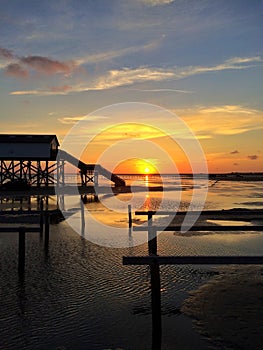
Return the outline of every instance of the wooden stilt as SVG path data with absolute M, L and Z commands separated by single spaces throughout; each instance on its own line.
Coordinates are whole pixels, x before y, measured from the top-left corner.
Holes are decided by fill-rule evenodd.
M 50 220 L 49 219 L 49 215 L 47 211 L 45 213 L 45 251 L 48 251 L 49 245 L 49 228 L 50 230 L 49 224 Z
M 132 211 L 130 203 L 128 206 L 128 216 L 129 228 L 132 228 Z
M 81 197 L 80 201 L 81 217 L 81 236 L 84 237 L 85 235 L 85 214 L 84 210 L 85 210 L 82 197 Z
M 40 204 L 40 235 L 41 239 L 43 237 L 43 233 L 44 219 L 43 203 L 43 199 L 41 197 Z
M 25 266 L 25 229 L 22 227 L 20 227 L 19 230 L 19 244 L 18 261 L 18 269 L 19 275 L 24 274 Z

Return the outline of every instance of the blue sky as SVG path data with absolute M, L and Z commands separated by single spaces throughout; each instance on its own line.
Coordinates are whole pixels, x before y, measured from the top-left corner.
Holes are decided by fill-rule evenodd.
M 263 2 L 251 0 L 219 1 L 136 0 L 36 1 L 1 0 L 0 25 L 0 78 L 1 128 L 3 133 L 42 133 L 56 133 L 61 139 L 79 118 L 97 109 L 114 103 L 134 101 L 152 103 L 172 111 L 183 118 L 200 138 L 208 158 L 216 162 L 219 171 L 227 161 L 227 170 L 262 170 L 262 130 L 263 102 L 262 98 L 263 32 Z M 236 149 L 236 160 L 232 157 Z M 244 144 L 249 145 L 246 152 Z

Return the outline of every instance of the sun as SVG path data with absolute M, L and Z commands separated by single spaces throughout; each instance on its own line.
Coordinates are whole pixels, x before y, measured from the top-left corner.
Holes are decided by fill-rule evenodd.
M 154 165 L 149 161 L 144 159 L 141 159 L 136 162 L 136 166 L 139 172 L 139 173 L 147 175 L 153 174 L 157 172 L 157 171 Z
M 158 170 L 152 159 L 131 158 L 125 160 L 121 162 L 114 168 L 113 173 L 120 174 L 137 174 L 146 175 L 157 174 Z
M 150 172 L 150 171 L 149 167 L 145 167 L 144 172 L 145 174 L 149 174 Z

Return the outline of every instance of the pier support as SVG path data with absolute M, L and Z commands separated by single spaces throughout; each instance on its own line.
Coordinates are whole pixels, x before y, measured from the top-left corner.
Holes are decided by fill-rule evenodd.
M 44 219 L 43 204 L 43 198 L 41 198 L 40 203 L 40 238 L 44 237 L 43 236 Z
M 128 206 L 128 217 L 129 229 L 133 228 L 132 227 L 132 209 L 130 203 Z
M 81 217 L 81 236 L 84 237 L 85 237 L 85 212 L 83 196 L 81 196 L 80 201 Z
M 20 227 L 19 230 L 19 244 L 18 261 L 18 269 L 19 275 L 23 275 L 25 270 L 25 229 L 22 227 Z
M 44 245 L 45 247 L 45 251 L 48 252 L 49 244 L 49 232 L 50 228 L 49 226 L 50 218 L 48 213 L 46 210 L 45 217 L 45 240 Z
M 61 179 L 64 185 L 64 161 L 59 165 L 56 161 L 50 160 L 43 161 L 39 160 L 10 160 L 0 159 L 0 186 L 9 181 L 13 182 L 16 180 L 26 180 L 32 184 L 38 187 L 43 186 L 47 186 L 56 184 Z

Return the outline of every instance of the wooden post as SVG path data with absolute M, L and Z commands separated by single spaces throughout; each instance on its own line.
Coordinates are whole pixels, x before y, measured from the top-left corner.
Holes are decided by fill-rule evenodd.
M 84 209 L 85 211 L 84 206 L 82 196 L 80 197 L 80 201 L 81 217 L 81 236 L 84 237 L 85 237 L 85 216 Z
M 49 178 L 49 165 L 48 160 L 46 160 L 45 173 L 46 171 L 45 178 L 45 186 L 47 187 L 48 186 Z
M 160 290 L 161 288 L 160 281 L 160 277 L 159 264 L 154 260 L 154 264 L 150 265 L 151 281 L 151 294 L 152 316 L 152 350 L 161 350 L 162 329 L 161 316 L 161 294 Z M 152 213 L 148 211 L 148 251 L 149 255 L 157 256 L 157 231 L 153 225 L 152 227 Z
M 159 265 L 157 262 L 151 265 L 150 264 L 151 282 L 151 295 L 152 317 L 152 350 L 161 350 L 162 327 L 161 316 L 161 295 L 160 288 L 161 290 L 160 277 Z
M 61 164 L 62 162 L 61 167 L 61 172 L 62 182 L 62 186 L 65 186 L 65 179 L 64 170 L 65 162 L 62 158 Z
M 148 226 L 152 226 L 152 221 L 153 213 L 150 211 L 148 211 L 148 216 L 147 214 L 148 218 Z
M 152 350 L 161 350 L 162 325 L 161 322 L 161 297 L 160 288 L 161 290 L 160 281 L 160 276 L 159 265 L 156 261 L 154 264 L 150 265 L 151 281 L 151 293 L 152 315 Z M 153 216 L 152 212 L 148 212 L 148 251 L 149 255 L 157 256 L 157 232 L 156 227 L 152 226 L 153 222 Z
M 24 197 L 21 197 L 19 200 L 20 208 L 21 212 L 23 209 L 23 201 Z
M 40 165 L 41 167 L 40 162 L 38 159 L 37 164 L 37 187 L 40 187 Z
M 23 175 L 23 162 L 24 161 L 20 160 L 19 165 L 19 173 L 20 181 L 22 179 Z
M 94 171 L 94 186 L 98 186 L 98 171 Z
M 43 233 L 44 219 L 43 204 L 43 198 L 41 198 L 40 203 L 40 235 L 41 239 L 43 237 Z
M 24 274 L 25 266 L 25 230 L 23 227 L 19 227 L 19 244 L 18 261 L 18 269 L 19 275 Z
M 31 209 L 31 196 L 29 196 L 28 199 L 28 211 L 32 210 Z
M 31 176 L 31 161 L 29 160 L 27 164 L 28 174 L 28 179 L 31 184 L 31 179 L 32 181 Z
M 81 186 L 84 186 L 85 184 L 84 175 L 82 171 L 80 172 L 81 180 Z
M 45 250 L 48 251 L 49 243 L 49 215 L 47 211 L 45 213 Z
M 153 255 L 151 254 L 157 255 L 157 231 L 155 227 L 153 226 L 152 225 L 152 214 L 150 213 L 148 213 L 148 251 L 149 255 Z
M 129 203 L 128 208 L 128 216 L 129 228 L 132 228 L 132 213 L 131 206 Z

